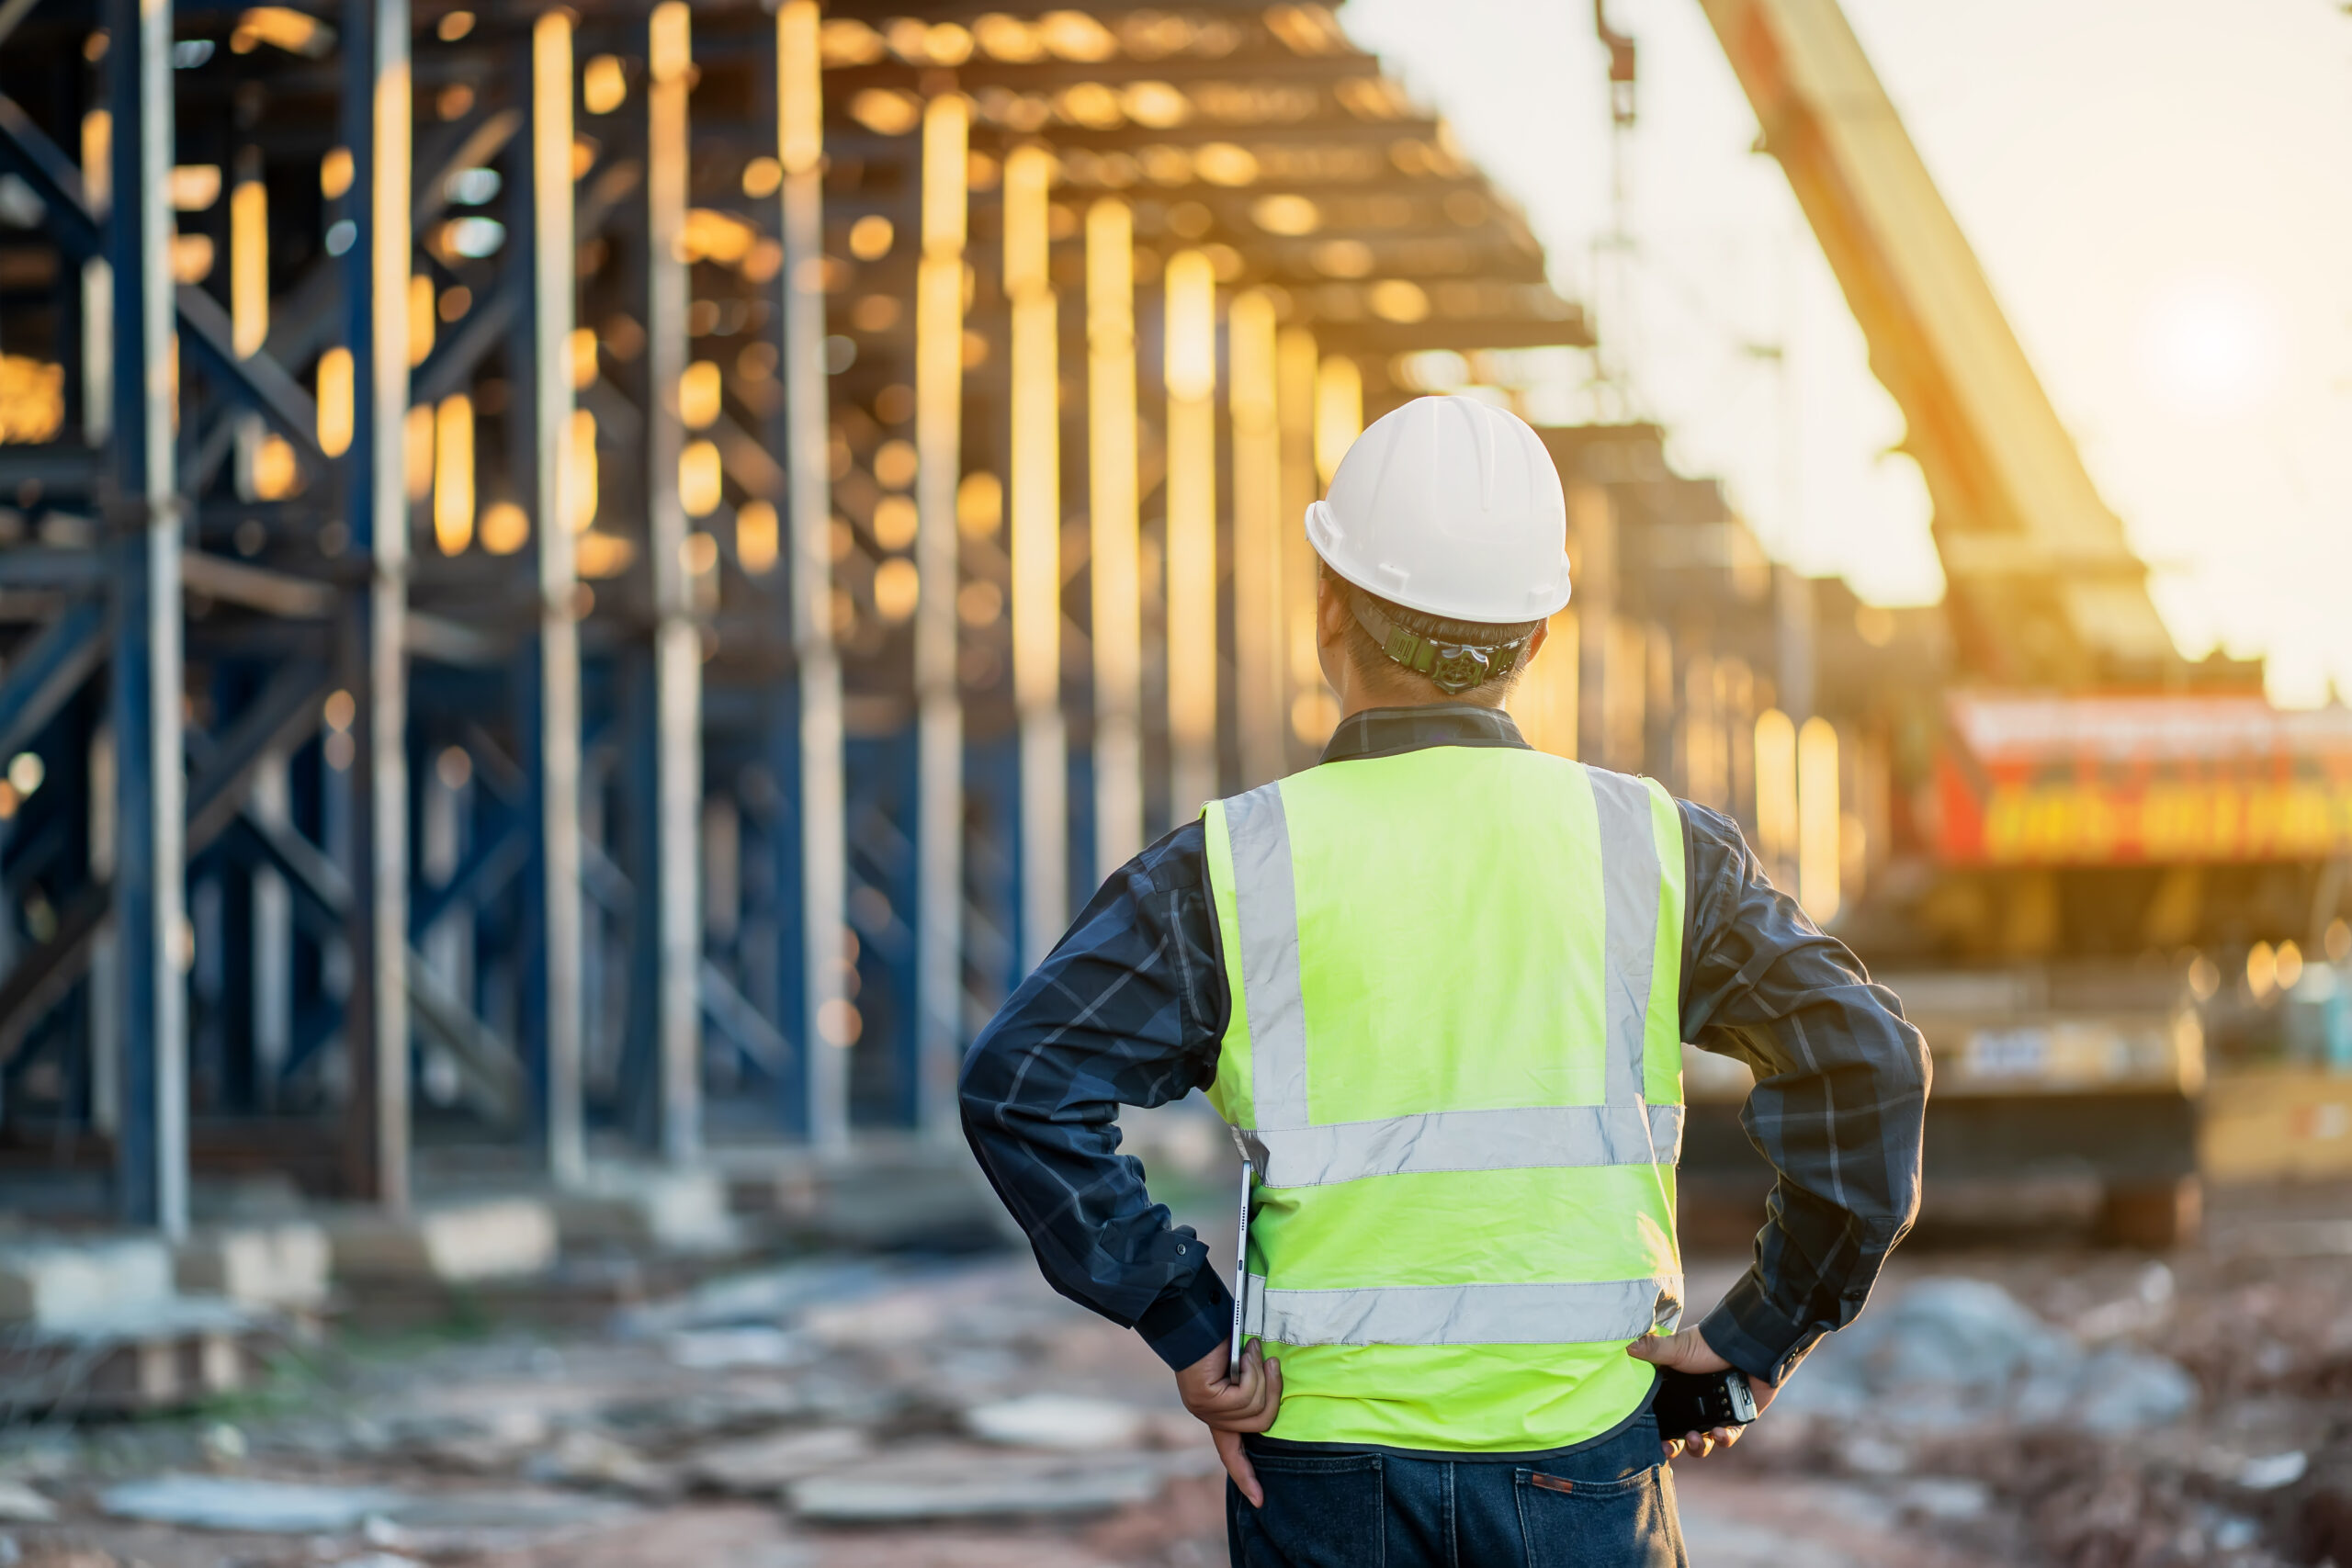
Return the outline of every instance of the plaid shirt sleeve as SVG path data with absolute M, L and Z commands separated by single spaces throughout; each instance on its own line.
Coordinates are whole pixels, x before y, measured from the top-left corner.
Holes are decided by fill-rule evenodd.
M 967 1055 L 959 1087 L 965 1135 L 989 1182 L 1029 1239 L 1045 1277 L 1057 1292 L 1124 1325 L 1135 1326 L 1171 1369 L 1187 1367 L 1227 1341 L 1232 1298 L 1194 1231 L 1148 1198 L 1140 1162 L 1119 1155 L 1118 1105 L 1159 1106 L 1212 1082 L 1229 1005 L 1206 877 L 1204 829 L 1197 820 L 1174 829 L 1121 869 L 1097 893 L 1057 947 L 1010 998 Z
M 1821 1337 L 1857 1316 L 1887 1255 L 1909 1228 L 1918 1206 L 1922 1124 L 1931 1070 L 1924 1038 L 1847 948 L 1817 929 L 1791 897 L 1773 886 L 1734 823 L 1718 813 L 1684 802 L 1688 899 L 1681 1010 L 1684 1040 L 1748 1065 L 1758 1079 L 1741 1116 L 1747 1136 L 1778 1173 L 1750 1269 L 1699 1326 L 1714 1351 L 1750 1375 L 1781 1382 Z

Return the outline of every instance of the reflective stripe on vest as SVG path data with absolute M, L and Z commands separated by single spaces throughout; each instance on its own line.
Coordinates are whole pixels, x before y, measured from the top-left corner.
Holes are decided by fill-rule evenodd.
M 1287 1346 L 1439 1346 L 1510 1344 L 1623 1343 L 1671 1325 L 1680 1311 L 1683 1280 L 1679 1275 L 1630 1280 L 1380 1287 L 1309 1291 L 1270 1289 L 1264 1277 L 1253 1273 L 1247 1278 L 1247 1316 L 1261 1337 Z
M 1303 1126 L 1272 1132 L 1261 1128 L 1237 1130 L 1243 1150 L 1265 1184 L 1283 1188 L 1324 1185 L 1377 1176 L 1431 1172 L 1674 1163 L 1679 1159 L 1684 1111 L 1680 1105 L 1614 1105 L 1443 1111 L 1356 1122 Z

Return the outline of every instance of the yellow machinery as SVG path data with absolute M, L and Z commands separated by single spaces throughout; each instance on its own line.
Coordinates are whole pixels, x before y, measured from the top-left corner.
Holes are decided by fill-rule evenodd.
M 2146 591 L 2146 570 L 2098 494 L 1837 0 L 1699 0 L 1868 340 L 1871 367 L 1898 402 L 1932 500 L 1961 694 L 1929 700 L 1974 714 L 1993 741 L 1949 721 L 1928 857 L 1942 887 L 1984 910 L 1951 957 L 1895 980 L 1938 1053 L 1937 1102 L 1928 1117 L 1928 1174 L 1951 1190 L 2050 1175 L 2095 1187 L 2110 1234 L 2161 1244 L 2196 1227 L 2200 1141 L 2209 1174 L 2310 1175 L 2352 1157 L 2351 1094 L 2316 1095 L 2313 1075 L 2270 1074 L 2205 1088 L 2205 1035 L 2177 953 L 2226 924 L 2198 912 L 2219 882 L 2287 870 L 2308 878 L 2314 934 L 2340 889 L 2319 867 L 2349 851 L 2340 728 L 2267 709 L 2256 664 L 2189 663 L 2177 653 Z M 1598 17 L 1620 103 L 1631 95 L 1631 45 Z M 2101 925 L 2137 931 L 2138 958 L 2077 933 Z M 1873 964 L 1872 920 L 1861 919 L 1852 938 Z M 1693 1101 L 1708 1100 L 1715 1074 L 1693 1074 Z M 1745 1084 L 1724 1082 L 1712 1096 L 1726 1111 Z M 2051 933 L 2030 950 L 2017 932 L 2038 924 Z M 2086 917 L 2061 925 L 2062 902 Z

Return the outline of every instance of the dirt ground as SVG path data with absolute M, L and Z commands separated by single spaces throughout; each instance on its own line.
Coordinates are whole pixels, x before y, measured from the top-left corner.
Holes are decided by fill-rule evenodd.
M 1225 1562 L 1220 1481 L 1204 1435 L 1180 1412 L 1167 1374 L 1137 1340 L 1054 1297 L 1025 1257 L 802 1259 L 716 1279 L 689 1295 L 588 1328 L 493 1322 L 394 1337 L 347 1329 L 285 1359 L 262 1392 L 188 1416 L 111 1425 L 0 1427 L 0 1562 L 59 1568 L 277 1568 L 458 1562 L 522 1568 L 1193 1568 Z M 2203 1242 L 2163 1257 L 2093 1249 L 2069 1235 L 1920 1239 L 1899 1254 L 1852 1348 L 1831 1342 L 1736 1453 L 1675 1467 L 1694 1563 L 2121 1568 L 2178 1563 L 2352 1565 L 2352 1188 L 2220 1196 Z M 136 1522 L 160 1511 L 300 1505 L 267 1530 Z M 1709 1303 L 1743 1264 L 1728 1254 L 1691 1259 L 1691 1300 Z M 256 1480 L 325 1489 L 282 1494 L 222 1485 Z

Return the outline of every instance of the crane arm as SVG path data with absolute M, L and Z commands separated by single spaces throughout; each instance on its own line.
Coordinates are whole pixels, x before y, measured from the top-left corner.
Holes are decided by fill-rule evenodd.
M 1974 674 L 1996 682 L 2073 688 L 2159 678 L 2181 663 L 2145 590 L 2146 570 L 2099 495 L 1837 0 L 1699 0 L 1866 336 L 1872 369 L 1894 398 L 1907 421 L 1904 447 L 1918 462 L 1929 491 L 1961 655 Z

